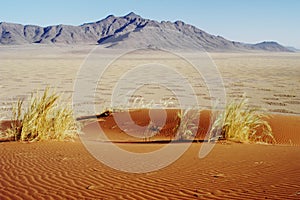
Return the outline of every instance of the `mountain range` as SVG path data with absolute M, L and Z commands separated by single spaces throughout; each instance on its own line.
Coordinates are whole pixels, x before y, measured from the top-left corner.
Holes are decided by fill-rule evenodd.
M 132 12 L 121 17 L 110 15 L 99 21 L 90 23 L 86 23 L 79 26 L 61 25 L 63 24 L 44 27 L 33 25 L 26 25 L 2 22 L 0 24 L 0 45 L 16 45 L 37 43 L 42 44 L 95 44 L 102 45 L 107 48 L 152 48 L 175 49 L 185 49 L 213 51 L 246 51 L 257 50 L 277 52 L 289 52 L 294 51 L 290 48 L 285 47 L 275 42 L 271 41 L 254 44 L 249 44 L 228 40 L 220 36 L 212 35 L 194 26 L 185 23 L 181 21 L 172 22 L 166 21 L 159 22 L 154 20 L 146 19 Z

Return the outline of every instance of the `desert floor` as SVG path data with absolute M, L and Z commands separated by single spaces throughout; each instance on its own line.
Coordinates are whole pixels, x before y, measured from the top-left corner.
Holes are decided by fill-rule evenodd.
M 4 120 L 9 119 L 10 105 L 19 98 L 25 98 L 34 90 L 40 90 L 49 85 L 54 86 L 58 92 L 64 92 L 66 96 L 74 94 L 75 85 L 79 80 L 87 83 L 76 94 L 83 94 L 79 102 L 73 102 L 77 117 L 98 113 L 111 106 L 108 102 L 118 80 L 131 80 L 135 65 L 144 66 L 151 61 L 157 62 L 163 60 L 163 65 L 173 66 L 179 74 L 186 78 L 178 81 L 178 75 L 158 69 L 146 72 L 146 74 L 158 74 L 157 80 L 163 80 L 168 73 L 171 78 L 167 80 L 176 86 L 174 92 L 169 89 L 148 84 L 138 88 L 134 85 L 123 85 L 123 91 L 136 89 L 129 99 L 130 105 L 124 105 L 122 93 L 114 104 L 118 108 L 160 104 L 162 99 L 172 99 L 173 106 L 177 106 L 179 100 L 175 98 L 177 94 L 191 96 L 180 87 L 186 79 L 191 83 L 202 111 L 200 117 L 198 139 L 204 139 L 210 123 L 210 111 L 205 110 L 213 108 L 210 92 L 216 92 L 217 96 L 225 92 L 227 100 L 245 95 L 249 98 L 249 106 L 264 108 L 270 116 L 268 120 L 272 128 L 276 141 L 276 145 L 242 144 L 227 142 L 218 142 L 207 156 L 199 159 L 199 150 L 208 143 L 202 142 L 190 143 L 190 147 L 175 162 L 158 170 L 144 173 L 130 173 L 117 170 L 102 163 L 97 155 L 91 153 L 85 145 L 89 142 L 96 147 L 101 147 L 105 152 L 106 145 L 113 145 L 126 152 L 142 155 L 161 150 L 166 146 L 171 145 L 175 153 L 187 143 L 164 143 L 169 139 L 168 130 L 172 129 L 172 118 L 176 112 L 170 108 L 167 121 L 162 134 L 154 136 L 149 143 L 142 143 L 140 138 L 128 136 L 129 132 L 135 134 L 141 133 L 129 127 L 121 129 L 115 122 L 115 117 L 124 115 L 124 112 L 116 113 L 105 118 L 86 121 L 79 138 L 72 142 L 58 142 L 54 141 L 30 143 L 16 142 L 0 142 L 0 199 L 194 199 L 300 199 L 300 132 L 299 128 L 300 118 L 300 57 L 299 53 L 212 53 L 203 57 L 204 63 L 209 61 L 216 66 L 224 82 L 224 87 L 211 89 L 205 85 L 207 80 L 196 73 L 187 61 L 167 52 L 153 55 L 140 51 L 123 55 L 116 50 L 100 49 L 90 53 L 94 46 L 50 46 L 1 46 L 0 51 L 0 119 Z M 148 109 L 132 111 L 131 116 L 136 124 L 145 125 L 149 122 Z M 110 156 L 115 164 L 121 163 L 143 167 L 143 163 L 126 159 L 120 154 L 115 153 Z M 94 79 L 99 75 L 96 67 L 100 62 L 112 64 L 103 73 L 100 79 Z M 137 97 L 145 98 L 143 103 L 134 101 Z M 106 137 L 99 136 L 99 126 L 104 132 Z M 163 152 L 158 159 L 168 159 Z M 144 80 L 144 74 L 135 78 Z M 8 123 L 2 123 L 2 131 Z M 85 88 L 91 84 L 95 88 Z M 207 77 L 216 80 L 217 76 Z M 116 59 L 115 54 L 123 56 Z M 203 68 L 203 73 L 210 72 Z M 65 97 L 65 101 L 73 101 Z M 83 73 L 77 73 L 84 68 Z M 159 165 L 159 162 L 151 164 Z
M 199 106 L 205 108 L 211 108 L 215 106 L 212 100 L 222 97 L 222 93 L 226 94 L 225 99 L 229 100 L 242 97 L 244 95 L 249 98 L 249 104 L 254 107 L 260 107 L 271 113 L 300 114 L 300 53 L 218 53 L 200 54 L 192 53 L 188 55 L 178 53 L 175 55 L 171 52 L 163 52 L 153 53 L 146 51 L 123 51 L 103 49 L 91 46 L 30 46 L 0 46 L 0 109 L 3 117 L 8 118 L 8 110 L 17 99 L 29 96 L 32 91 L 42 89 L 49 85 L 56 88 L 57 92 L 64 92 L 66 97 L 71 95 L 75 92 L 83 97 L 80 102 L 74 102 L 75 107 L 80 111 L 77 115 L 93 114 L 87 107 L 95 104 L 97 114 L 110 105 L 112 94 L 115 92 L 114 106 L 127 107 L 127 102 L 122 101 L 125 97 L 115 91 L 117 84 L 122 84 L 121 80 L 128 81 L 123 87 L 118 89 L 123 93 L 134 91 L 128 99 L 131 103 L 130 107 L 135 107 L 132 102 L 137 98 L 143 97 L 146 104 L 152 101 L 159 104 L 161 100 L 171 98 L 178 107 L 178 98 L 185 96 L 196 96 Z M 169 85 L 161 87 L 154 83 L 165 79 Z M 200 65 L 200 74 L 191 66 L 190 61 Z M 146 81 L 145 76 L 155 76 L 156 80 Z M 133 69 L 141 66 L 146 66 L 142 72 Z M 162 64 L 146 68 L 149 63 L 158 63 Z M 132 82 L 137 83 L 145 81 L 145 85 L 129 84 Z M 190 83 L 193 93 L 187 92 L 190 87 L 185 81 Z M 98 70 L 103 66 L 107 68 L 102 73 Z M 82 87 L 75 87 L 76 83 L 83 83 Z M 194 104 L 187 99 L 187 104 L 194 107 Z M 217 69 L 209 71 L 207 66 Z M 212 85 L 219 80 L 222 84 Z M 184 78 L 178 80 L 178 74 Z M 182 60 L 179 56 L 185 56 Z M 213 83 L 208 82 L 210 78 Z

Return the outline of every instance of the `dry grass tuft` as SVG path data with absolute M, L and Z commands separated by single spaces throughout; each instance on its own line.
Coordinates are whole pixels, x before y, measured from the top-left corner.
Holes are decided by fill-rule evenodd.
M 176 139 L 179 140 L 193 140 L 195 137 L 197 133 L 198 129 L 198 125 L 199 119 L 198 121 L 199 110 L 195 109 L 184 109 L 186 110 L 179 111 L 177 114 L 177 118 L 179 118 L 179 122 L 177 126 L 173 129 L 177 130 L 177 134 Z
M 218 116 L 213 125 L 210 134 L 210 138 L 216 138 L 216 134 L 220 133 L 219 137 L 232 141 L 246 143 L 252 142 L 259 143 L 275 143 L 275 140 L 273 136 L 271 128 L 267 121 L 264 120 L 267 116 L 260 112 L 256 109 L 252 109 L 248 107 L 246 98 L 241 99 L 243 100 L 237 101 L 233 101 L 227 105 L 225 111 Z
M 15 140 L 27 141 L 54 140 L 62 140 L 71 139 L 75 136 L 77 129 L 77 123 L 73 116 L 73 112 L 70 106 L 59 101 L 60 97 L 57 93 L 50 91 L 49 87 L 47 87 L 41 96 L 38 92 L 35 94 L 32 93 L 28 106 L 24 106 L 24 100 L 19 100 L 13 108 L 12 111 L 12 120 L 11 129 L 7 130 L 7 135 L 13 136 Z

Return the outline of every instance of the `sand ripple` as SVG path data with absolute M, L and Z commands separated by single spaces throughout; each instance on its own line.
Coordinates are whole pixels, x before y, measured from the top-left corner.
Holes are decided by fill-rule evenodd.
M 44 142 L 28 144 L 24 143 L 0 143 L 1 164 L 0 169 L 0 199 L 132 199 L 191 199 L 195 198 L 210 199 L 239 199 L 243 198 L 252 199 L 270 198 L 275 199 L 294 199 L 299 198 L 300 188 L 299 184 L 300 172 L 300 147 L 252 145 L 232 144 L 218 144 L 206 158 L 199 160 L 198 153 L 201 143 L 196 143 L 177 161 L 168 167 L 161 170 L 143 174 L 131 174 L 113 170 L 94 159 L 84 148 L 80 141 L 66 143 L 62 142 Z M 157 144 L 136 144 L 138 148 L 143 148 L 147 145 L 159 145 Z M 131 144 L 120 144 L 130 149 Z

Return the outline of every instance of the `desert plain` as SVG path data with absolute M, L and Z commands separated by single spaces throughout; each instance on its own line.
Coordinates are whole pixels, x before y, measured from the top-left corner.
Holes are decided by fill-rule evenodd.
M 199 152 L 202 146 L 206 144 L 205 137 L 211 123 L 210 116 L 214 107 L 211 103 L 210 88 L 206 87 L 204 78 L 189 68 L 187 60 L 173 59 L 174 54 L 166 52 L 152 55 L 146 51 L 136 52 L 139 57 L 133 57 L 130 53 L 116 59 L 117 50 L 99 49 L 101 59 L 92 55 L 93 45 L 80 46 L 38 45 L 0 46 L 0 112 L 2 121 L 1 132 L 9 125 L 11 104 L 19 99 L 28 97 L 33 90 L 41 90 L 49 85 L 67 96 L 72 96 L 78 79 L 94 84 L 95 88 L 84 88 L 85 92 L 91 90 L 94 95 L 84 96 L 82 102 L 73 102 L 76 109 L 76 117 L 98 114 L 110 106 L 110 99 L 116 83 L 121 79 L 131 78 L 129 69 L 137 65 L 145 66 L 145 64 L 159 60 L 164 60 L 164 65 L 174 66 L 179 74 L 183 74 L 193 87 L 201 109 L 199 125 L 202 129 L 197 136 L 198 141 L 193 142 L 183 154 L 172 163 L 157 170 L 143 173 L 131 173 L 118 170 L 105 165 L 85 148 L 83 139 L 86 135 L 95 144 L 102 146 L 113 144 L 126 151 L 141 154 L 160 150 L 167 144 L 180 149 L 185 143 L 168 144 L 168 128 L 172 123 L 172 116 L 177 114 L 171 109 L 167 109 L 167 118 L 164 131 L 145 142 L 139 138 L 135 139 L 119 127 L 114 117 L 125 113 L 117 111 L 108 117 L 90 119 L 85 122 L 75 141 L 61 142 L 57 141 L 27 142 L 0 142 L 1 167 L 0 176 L 0 199 L 300 199 L 300 127 L 300 53 L 266 53 L 262 52 L 208 53 L 206 57 L 216 68 L 222 78 L 223 87 L 213 88 L 217 94 L 226 93 L 226 100 L 246 96 L 249 100 L 249 106 L 261 108 L 269 115 L 268 121 L 271 125 L 276 143 L 270 144 L 243 144 L 226 141 L 217 142 L 211 152 L 203 158 L 199 158 Z M 133 86 L 123 88 L 134 92 L 129 99 L 133 110 L 129 113 L 136 124 L 145 125 L 149 122 L 149 110 L 136 107 L 143 105 L 133 100 L 143 97 L 146 99 L 142 104 L 156 106 L 164 99 L 172 99 L 172 107 L 178 107 L 177 93 L 185 94 L 180 85 L 186 82 L 177 81 L 174 75 L 175 91 L 152 84 L 147 84 L 137 88 Z M 95 80 L 94 68 L 87 68 L 88 63 L 97 66 L 98 62 L 112 62 L 112 65 L 103 72 L 102 79 Z M 147 71 L 148 75 L 152 73 L 160 80 L 164 79 L 165 71 L 151 70 Z M 115 102 L 116 110 L 126 107 L 120 96 L 120 101 Z M 121 155 L 113 154 L 114 162 L 121 161 L 127 163 Z M 100 126 L 107 137 L 97 136 Z M 82 75 L 77 73 L 84 67 L 89 69 Z M 91 105 L 96 107 L 93 114 L 89 109 Z M 145 80 L 142 75 L 133 80 Z M 72 98 L 66 98 L 65 101 L 72 103 Z M 128 72 L 130 76 L 122 76 Z M 138 162 L 132 164 L 144 165 Z

